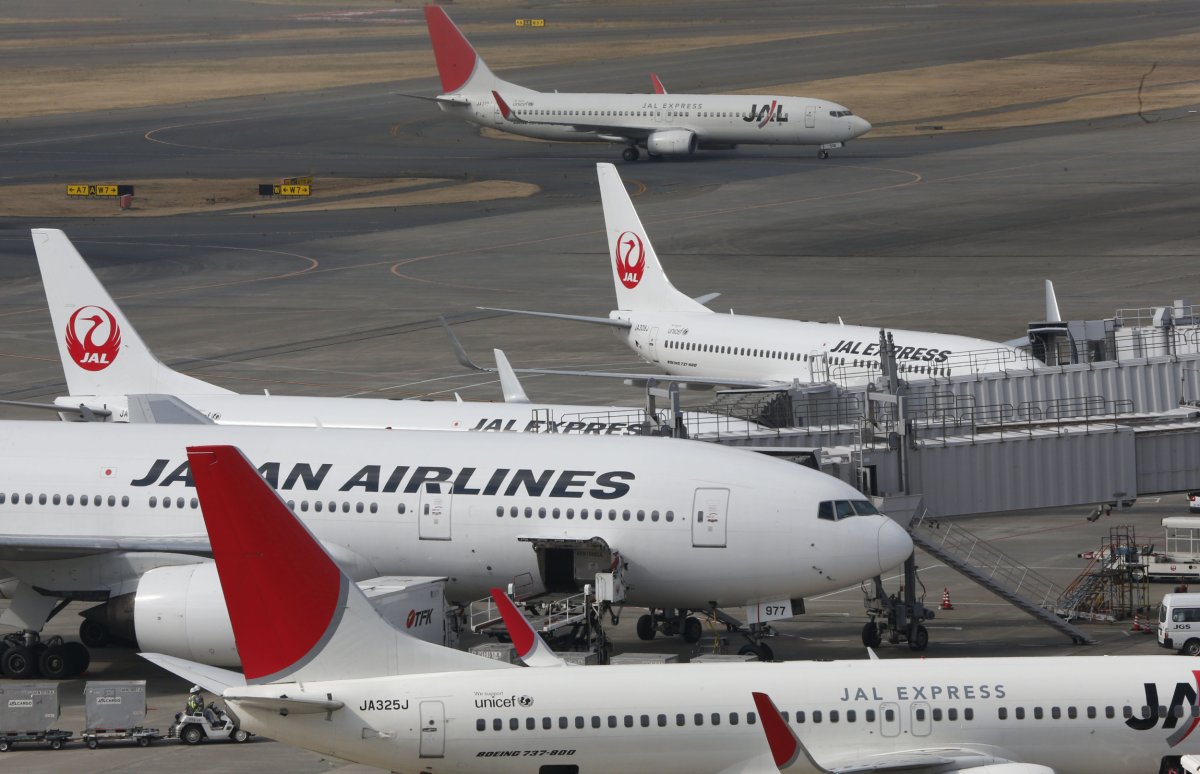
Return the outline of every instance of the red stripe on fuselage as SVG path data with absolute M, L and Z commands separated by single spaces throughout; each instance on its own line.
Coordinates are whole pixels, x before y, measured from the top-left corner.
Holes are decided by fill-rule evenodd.
M 320 643 L 336 613 L 341 589 L 341 572 L 317 541 L 297 519 L 237 448 L 230 446 L 188 447 L 188 458 L 233 627 L 238 652 L 248 681 L 280 673 L 302 660 Z

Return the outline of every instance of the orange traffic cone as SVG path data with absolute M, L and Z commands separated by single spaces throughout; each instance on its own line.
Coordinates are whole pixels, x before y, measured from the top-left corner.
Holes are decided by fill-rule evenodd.
M 1132 632 L 1138 632 L 1147 631 L 1147 629 L 1144 629 L 1141 623 L 1140 612 L 1135 612 L 1133 623 L 1131 629 Z
M 941 610 L 953 610 L 954 608 L 951 602 L 950 596 L 947 587 L 944 587 L 941 604 Z

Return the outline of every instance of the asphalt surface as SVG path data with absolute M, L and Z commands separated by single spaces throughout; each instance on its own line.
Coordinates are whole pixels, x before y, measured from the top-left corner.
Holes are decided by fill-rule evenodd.
M 64 393 L 64 385 L 28 228 L 64 228 L 160 359 L 194 375 L 241 392 L 497 400 L 498 385 L 458 367 L 436 322 L 450 316 L 469 351 L 482 362 L 499 345 L 517 366 L 637 368 L 635 357 L 601 329 L 478 312 L 481 305 L 605 315 L 613 303 L 593 163 L 616 161 L 673 283 L 692 295 L 721 291 L 712 308 L 755 314 L 941 330 L 1002 340 L 1015 338 L 1042 312 L 1041 279 L 1054 279 L 1067 318 L 1093 318 L 1200 294 L 1196 280 L 1200 199 L 1200 116 L 1189 109 L 999 131 L 860 140 L 823 162 L 806 148 L 745 148 L 680 160 L 623 164 L 612 147 L 494 140 L 399 93 L 436 94 L 436 78 L 388 82 L 308 92 L 247 97 L 27 118 L 0 117 L 0 398 L 43 401 Z M 471 37 L 483 54 L 515 45 L 620 40 L 631 23 L 653 25 L 663 44 L 635 58 L 504 70 L 501 76 L 538 89 L 646 91 L 653 71 L 675 92 L 728 90 L 1133 40 L 1200 30 L 1200 13 L 1192 2 L 935 4 L 791 3 L 716 4 L 542 5 L 533 8 L 457 3 L 450 12 L 460 24 L 491 25 Z M 523 181 L 541 186 L 532 198 L 475 203 L 259 216 L 208 213 L 156 218 L 12 217 L 3 185 L 187 177 L 272 179 L 306 172 L 318 176 Z M 295 51 L 287 41 L 217 39 L 239 34 L 305 31 L 330 6 L 233 2 L 97 3 L 94 22 L 55 23 L 74 3 L 14 0 L 0 16 L 28 21 L 0 24 L 0 71 L 73 59 L 100 67 Z M 932 599 L 949 586 L 956 606 L 932 621 L 930 656 L 1057 655 L 1082 651 L 949 570 L 924 559 L 922 577 Z M 22 769 L 327 771 L 341 764 L 260 740 L 254 743 L 9 753 Z M 1084 510 L 978 518 L 970 524 L 1020 559 L 1065 584 L 1083 567 L 1075 553 L 1097 546 L 1111 524 L 1084 522 Z M 862 595 L 855 589 L 809 604 L 809 612 L 772 645 L 781 658 L 861 657 Z M 370 6 L 381 14 L 311 43 L 311 53 L 428 52 L 417 7 Z M 154 723 L 163 726 L 183 706 L 185 686 L 120 649 L 96 655 L 90 678 L 150 678 Z M 534 400 L 573 403 L 641 402 L 639 392 L 612 383 L 542 378 L 525 382 Z M 671 36 L 853 27 L 840 35 L 673 53 Z M 1121 625 L 1097 627 L 1099 643 L 1085 652 L 1154 652 L 1153 642 Z M 1160 517 L 1184 512 L 1181 499 L 1140 504 L 1119 518 L 1153 538 Z M 70 681 L 62 726 L 81 730 L 81 681 Z M 686 647 L 676 642 L 637 643 L 627 612 L 617 637 L 626 650 Z M 524 16 L 547 17 L 565 27 L 516 33 L 504 25 Z M 84 32 L 145 38 L 146 42 L 70 42 Z M 49 628 L 71 636 L 78 622 L 69 608 Z M 177 44 L 159 39 L 186 30 L 214 37 Z M 52 47 L 16 46 L 40 35 L 64 40 Z M 394 25 L 397 35 L 355 35 L 378 24 Z M 47 416 L 0 406 L 0 418 Z M 883 658 L 912 657 L 901 645 L 880 650 Z M 598 18 L 621 25 L 588 28 Z

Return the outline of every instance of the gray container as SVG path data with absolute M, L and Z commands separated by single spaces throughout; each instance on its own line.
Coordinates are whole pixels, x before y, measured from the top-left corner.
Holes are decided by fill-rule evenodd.
M 572 651 L 566 652 L 555 652 L 555 654 L 568 664 L 581 666 L 588 665 L 596 665 L 599 663 L 597 653 L 593 651 L 582 652 Z
M 517 660 L 515 652 L 515 647 L 510 643 L 494 643 L 490 642 L 474 646 L 469 649 L 469 652 L 476 655 L 510 664 L 516 664 Z
M 610 665 L 653 664 L 678 663 L 679 659 L 677 654 L 663 653 L 632 652 L 613 655 L 610 659 Z
M 750 654 L 715 654 L 709 653 L 692 657 L 689 663 L 725 663 L 748 662 L 758 660 L 756 655 Z
M 60 715 L 58 683 L 0 684 L 0 733 L 31 732 L 42 732 L 52 729 Z
M 146 680 L 124 680 L 122 681 L 89 681 L 85 687 L 85 705 L 86 731 L 108 730 L 119 730 L 140 727 L 146 715 Z

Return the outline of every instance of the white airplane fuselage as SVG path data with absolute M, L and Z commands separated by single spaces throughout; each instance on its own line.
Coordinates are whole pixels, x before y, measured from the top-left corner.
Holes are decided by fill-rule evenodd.
M 818 503 L 828 500 L 866 500 L 856 490 L 831 477 L 797 465 L 715 445 L 661 438 L 576 438 L 545 434 L 416 432 L 173 425 L 112 426 L 99 423 L 4 422 L 0 440 L 0 523 L 7 545 L 40 538 L 137 540 L 205 535 L 183 449 L 189 444 L 236 443 L 357 580 L 389 574 L 448 575 L 448 595 L 460 602 L 484 596 L 490 588 L 525 578 L 539 591 L 543 574 L 532 540 L 583 541 L 599 538 L 622 556 L 630 604 L 692 608 L 794 598 L 833 590 L 875 575 L 902 562 L 912 546 L 902 528 L 884 516 L 859 516 L 834 522 L 818 519 Z M 6 555 L 4 565 L 16 576 L 52 593 L 87 589 L 129 592 L 149 560 L 144 554 L 100 553 L 61 561 L 92 569 L 65 574 L 56 561 L 16 561 L 32 554 Z
M 620 127 L 661 131 L 676 129 L 693 132 L 699 145 L 779 144 L 786 145 L 817 145 L 849 141 L 869 131 L 871 125 L 842 106 L 825 100 L 791 96 L 582 93 L 547 93 L 522 91 L 501 94 L 516 115 L 527 123 L 515 122 L 504 117 L 498 104 L 490 96 L 474 95 L 468 105 L 440 102 L 440 109 L 463 120 L 523 136 L 554 141 L 621 141 Z M 538 121 L 573 122 L 577 124 L 603 124 L 613 131 L 582 131 L 572 126 L 554 125 Z
M 1157 771 L 1161 757 L 1200 752 L 1200 737 L 1195 737 L 1197 680 L 1188 662 L 1167 656 L 945 659 L 590 667 L 570 669 L 538 668 L 239 687 L 241 695 L 329 697 L 345 705 L 330 714 L 284 716 L 231 702 L 244 728 L 311 750 L 396 771 L 529 772 L 550 764 L 576 765 L 580 774 L 605 771 L 649 771 L 685 774 L 775 771 L 750 692 L 768 693 L 816 762 L 825 768 L 887 763 L 887 754 L 929 754 L 930 771 L 971 771 L 968 765 L 933 765 L 935 758 L 960 759 L 966 764 L 1021 762 L 999 770 L 1064 774 L 1125 774 Z M 1145 717 L 1147 702 L 1183 713 L 1180 717 Z
M 861 384 L 880 377 L 879 329 L 874 327 L 702 312 L 611 311 L 609 318 L 627 320 L 632 327 L 614 329 L 616 336 L 647 362 L 656 364 L 669 374 L 789 383 L 835 381 L 841 384 Z M 959 374 L 1035 368 L 1041 365 L 1020 350 L 998 343 L 965 336 L 888 328 L 897 349 L 897 365 L 901 378 L 909 380 Z

